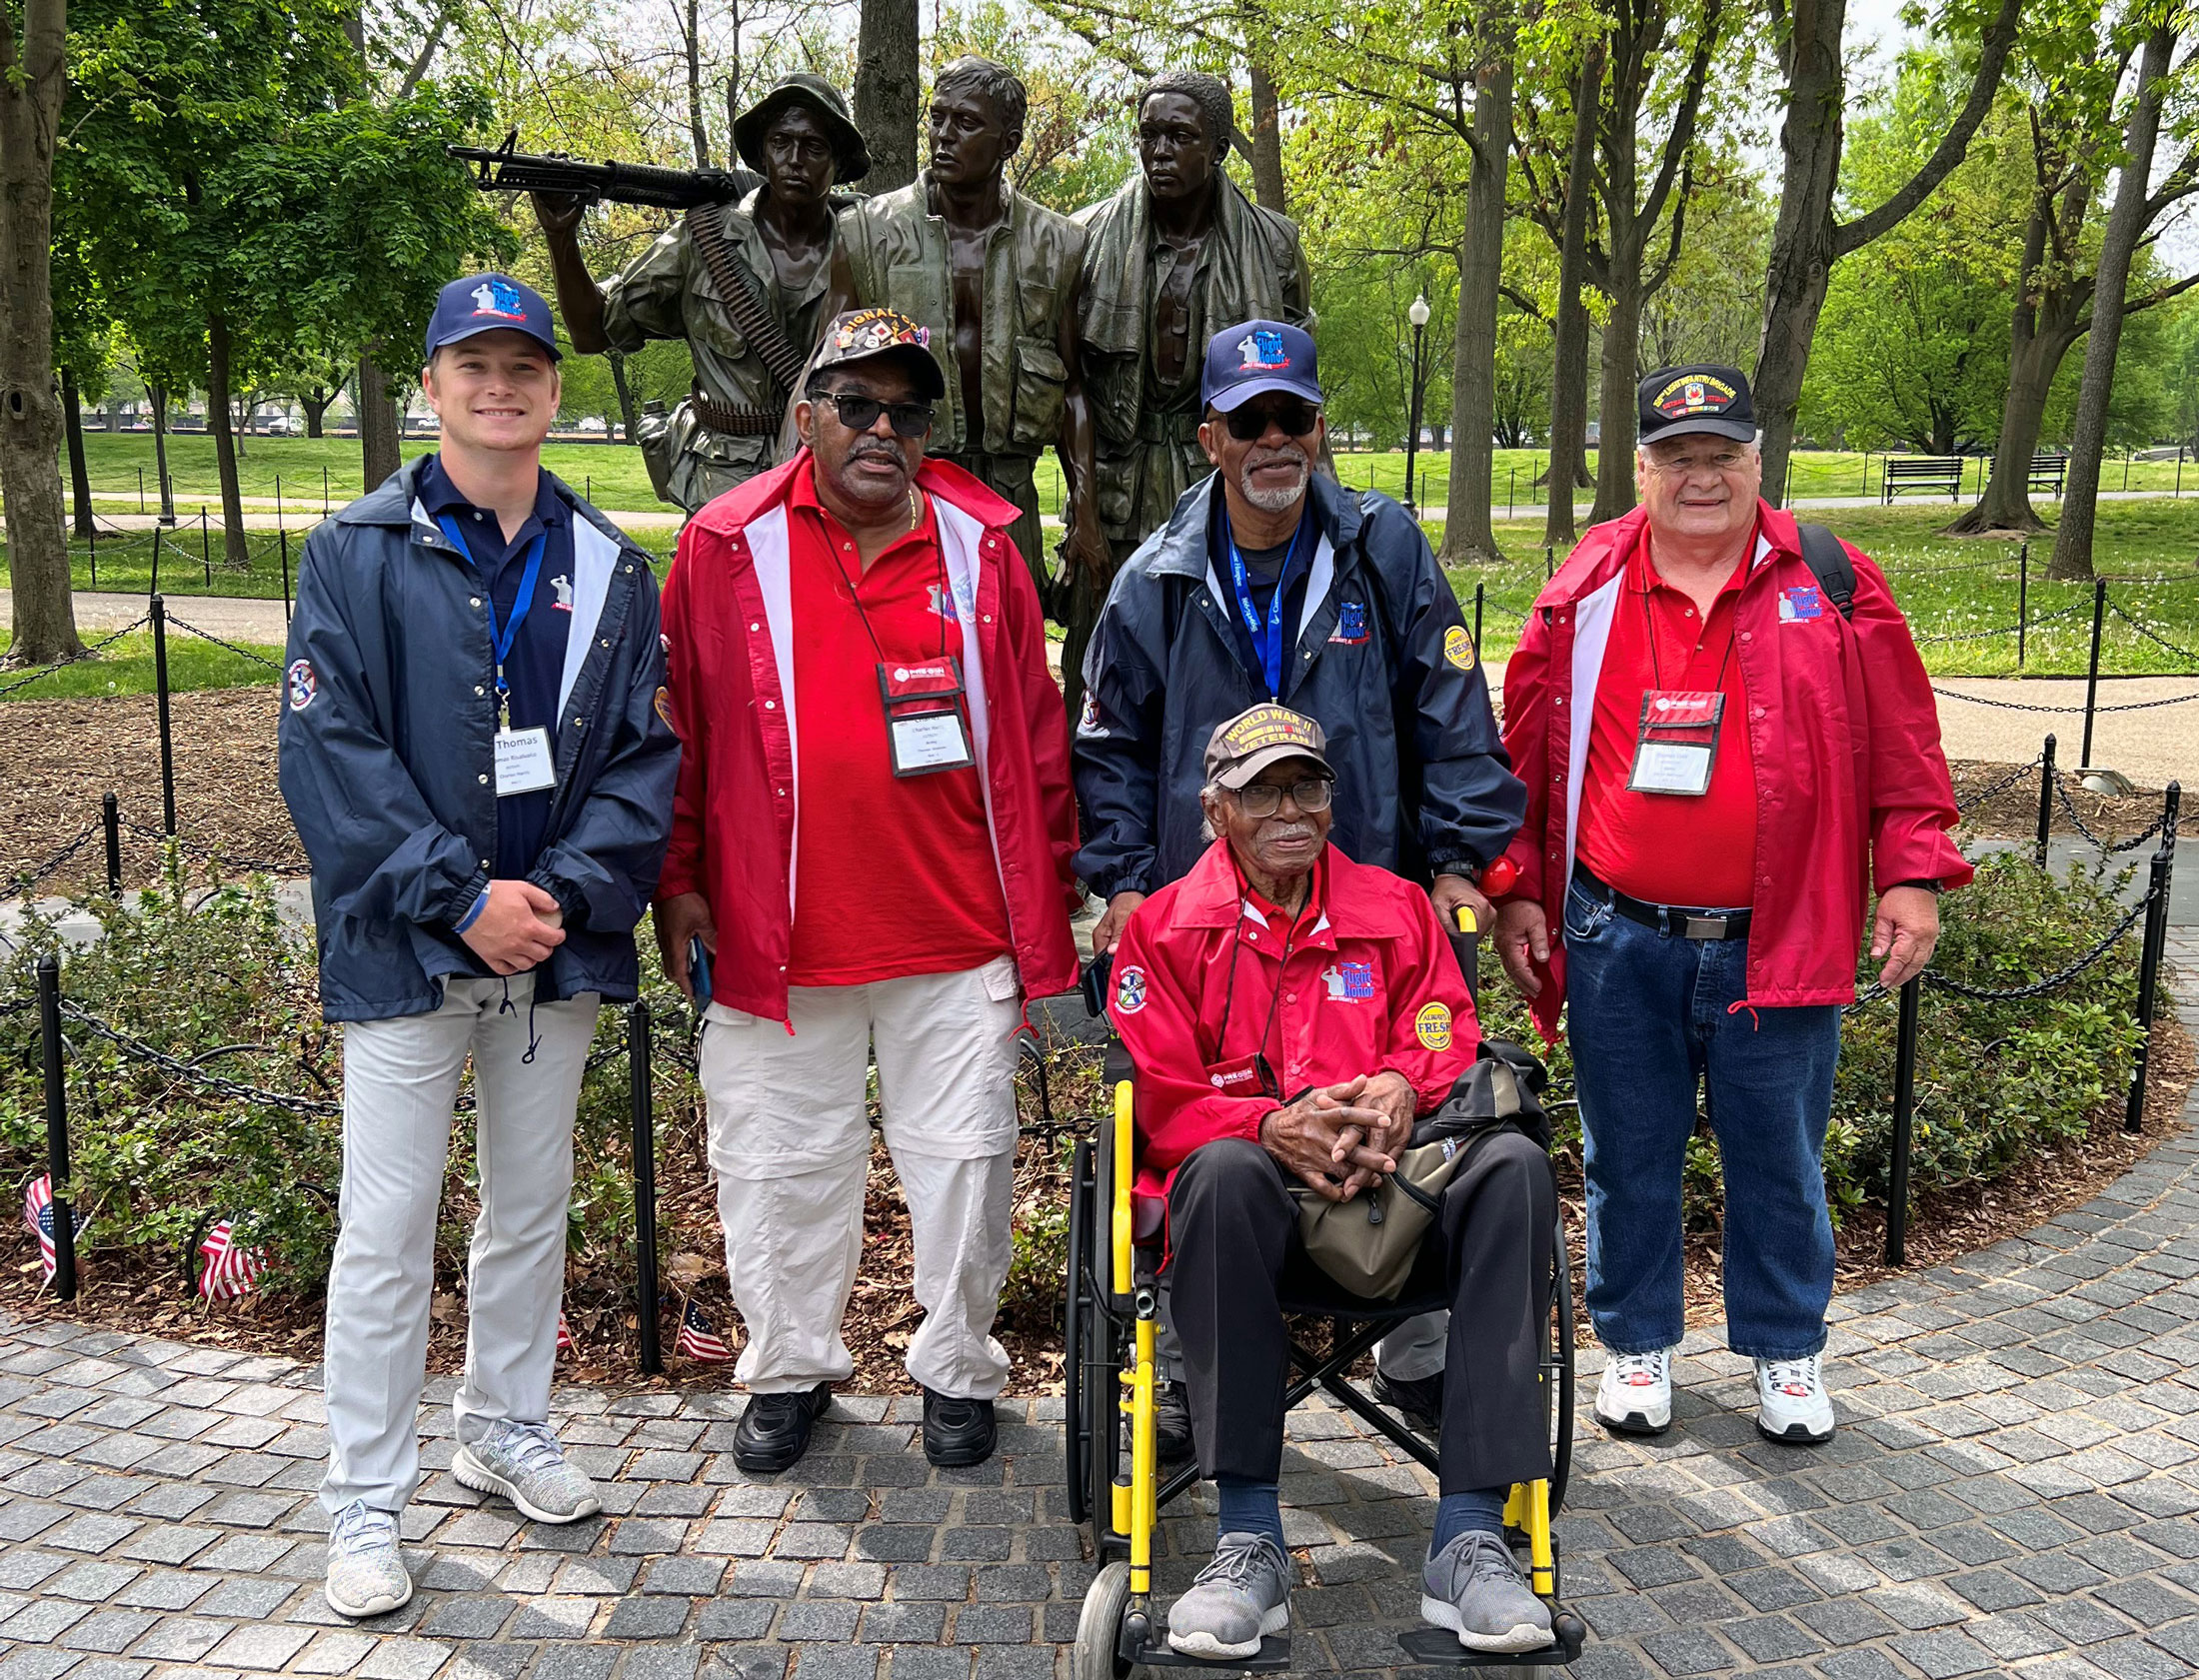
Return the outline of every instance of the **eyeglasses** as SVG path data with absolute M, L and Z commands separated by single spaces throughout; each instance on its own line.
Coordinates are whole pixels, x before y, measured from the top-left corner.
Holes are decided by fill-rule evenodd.
M 1292 784 L 1288 789 L 1269 783 L 1255 783 L 1234 792 L 1234 798 L 1247 816 L 1257 819 L 1271 817 L 1279 811 L 1283 794 L 1287 790 L 1295 807 L 1302 813 L 1317 813 L 1329 808 L 1332 795 L 1332 780 L 1324 777 L 1309 777 Z
M 911 440 L 925 438 L 932 429 L 936 411 L 931 404 L 918 402 L 886 403 L 874 398 L 854 394 L 822 392 L 812 395 L 812 402 L 829 402 L 833 404 L 843 425 L 858 433 L 872 431 L 882 413 L 890 417 L 893 434 Z
M 1707 469 L 1723 474 L 1738 470 L 1747 460 L 1746 452 L 1730 448 L 1706 457 L 1683 456 L 1669 461 L 1647 459 L 1647 467 L 1654 473 L 1676 477 Z
M 1263 436 L 1270 422 L 1278 426 L 1285 435 L 1294 438 L 1304 437 L 1313 431 L 1320 418 L 1320 409 L 1299 401 L 1291 401 L 1275 404 L 1248 404 L 1228 412 L 1225 418 L 1230 437 L 1241 442 L 1253 442 Z

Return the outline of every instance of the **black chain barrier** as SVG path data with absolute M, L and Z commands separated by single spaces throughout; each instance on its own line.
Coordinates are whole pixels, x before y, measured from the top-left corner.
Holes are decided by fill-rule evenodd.
M 180 836 L 171 836 L 125 818 L 120 825 L 121 829 L 133 835 L 162 844 L 173 843 L 181 850 L 228 869 L 257 873 L 297 875 L 310 873 L 310 864 L 302 860 L 280 860 L 234 856 Z
M 2112 855 L 2135 850 L 2164 830 L 2169 820 L 2167 810 L 2141 833 L 2118 841 L 2109 841 L 2092 831 L 2078 811 L 2069 790 L 2067 777 L 2057 772 L 2053 778 L 2053 787 L 2058 803 L 2081 837 L 2103 853 Z
M 166 619 L 170 627 L 219 647 L 235 656 L 278 673 L 283 670 L 282 664 L 252 650 L 227 641 L 220 637 L 181 620 L 171 612 Z
M 151 617 L 147 613 L 99 642 L 85 646 L 81 653 L 69 659 L 54 662 L 0 686 L 0 697 L 13 693 L 86 661 L 127 636 L 145 627 Z

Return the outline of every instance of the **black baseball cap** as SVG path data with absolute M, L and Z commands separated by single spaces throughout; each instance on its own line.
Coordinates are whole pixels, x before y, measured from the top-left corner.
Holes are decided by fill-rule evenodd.
M 933 351 L 930 329 L 889 308 L 875 307 L 842 313 L 827 326 L 811 364 L 811 373 L 873 360 L 894 360 L 906 367 L 926 400 L 938 402 L 948 393 L 945 376 Z
M 548 303 L 536 290 L 503 274 L 487 273 L 457 279 L 442 288 L 426 335 L 424 360 L 431 361 L 440 347 L 495 330 L 519 331 L 539 341 L 554 362 L 561 358 Z
M 1753 443 L 1757 433 L 1749 384 L 1738 368 L 1713 364 L 1689 364 L 1657 370 L 1640 382 L 1638 440 L 1644 444 L 1663 438 L 1705 434 Z

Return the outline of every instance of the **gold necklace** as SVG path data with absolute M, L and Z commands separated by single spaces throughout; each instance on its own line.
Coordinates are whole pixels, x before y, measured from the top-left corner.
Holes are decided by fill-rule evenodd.
M 921 503 L 917 490 L 912 486 L 909 491 L 910 530 L 913 534 L 921 525 Z

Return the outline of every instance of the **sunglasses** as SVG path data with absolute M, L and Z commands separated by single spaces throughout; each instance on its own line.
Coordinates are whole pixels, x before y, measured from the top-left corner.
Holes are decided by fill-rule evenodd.
M 1320 410 L 1299 400 L 1272 404 L 1247 404 L 1228 412 L 1225 418 L 1230 437 L 1241 442 L 1253 442 L 1263 436 L 1269 424 L 1273 423 L 1287 436 L 1300 439 L 1313 431 L 1320 418 Z
M 814 394 L 811 401 L 833 403 L 842 425 L 855 432 L 862 433 L 872 431 L 882 413 L 889 415 L 893 433 L 900 438 L 911 440 L 925 438 L 932 430 L 936 412 L 932 405 L 920 402 L 886 403 L 872 397 L 827 392 Z
M 1284 788 L 1270 783 L 1255 783 L 1235 792 L 1235 799 L 1247 816 L 1256 819 L 1271 817 L 1279 811 Z M 1330 778 L 1310 777 L 1292 784 L 1287 791 L 1300 813 L 1312 814 L 1325 810 L 1331 805 L 1332 785 Z

